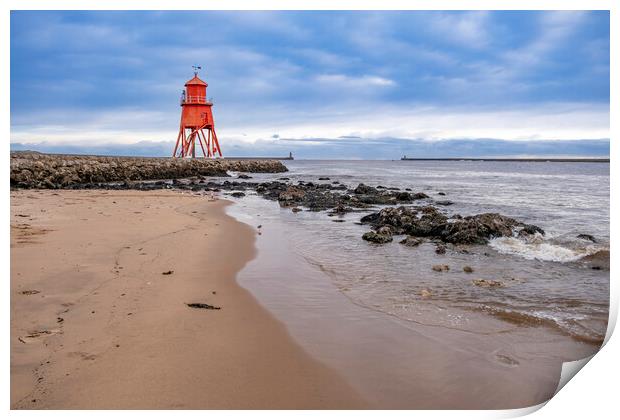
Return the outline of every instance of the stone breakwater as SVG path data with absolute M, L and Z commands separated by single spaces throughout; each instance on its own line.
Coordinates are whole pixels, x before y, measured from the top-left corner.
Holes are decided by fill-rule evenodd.
M 223 160 L 127 157 L 92 156 L 70 155 L 55 155 L 32 152 L 12 152 L 11 156 L 10 175 L 10 186 L 16 188 L 45 188 L 49 189 L 72 188 L 78 185 L 97 183 L 185 178 L 197 176 L 228 176 L 227 171 L 233 171 L 255 173 L 271 173 L 286 172 L 287 168 L 281 162 L 273 160 Z

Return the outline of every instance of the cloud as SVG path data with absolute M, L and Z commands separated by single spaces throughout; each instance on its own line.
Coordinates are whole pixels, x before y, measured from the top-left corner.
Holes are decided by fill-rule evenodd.
M 342 87 L 364 88 L 365 87 L 389 87 L 394 86 L 397 84 L 392 80 L 378 76 L 366 75 L 358 77 L 354 76 L 349 76 L 342 74 L 323 74 L 321 75 L 317 75 L 314 79 L 317 83 L 329 85 L 334 85 Z
M 430 26 L 436 35 L 453 43 L 470 48 L 481 48 L 487 46 L 490 37 L 488 31 L 490 17 L 490 13 L 486 11 L 474 11 L 472 12 L 460 12 L 439 13 L 431 18 Z
M 362 138 L 367 139 L 391 137 L 412 138 L 428 140 L 464 138 L 499 138 L 507 140 L 534 140 L 543 138 L 560 140 L 609 138 L 609 108 L 604 105 L 586 104 L 542 104 L 525 110 L 520 108 L 422 107 L 383 105 L 364 102 L 344 109 L 328 104 L 311 109 L 257 109 L 246 118 L 240 117 L 236 108 L 216 113 L 218 136 L 224 144 L 248 144 L 273 139 L 275 131 L 280 138 Z M 36 143 L 45 141 L 54 143 L 105 142 L 131 143 L 143 140 L 162 141 L 176 138 L 179 114 L 127 108 L 119 111 L 86 113 L 77 111 L 62 115 L 55 112 L 40 115 L 38 124 L 23 120 L 13 121 L 11 142 Z M 79 126 L 72 124 L 76 119 L 82 122 Z
M 21 143 L 78 144 L 83 142 L 132 144 L 143 140 L 163 142 L 175 137 L 180 113 L 178 98 L 184 82 L 191 77 L 191 64 L 202 64 L 201 76 L 209 82 L 208 96 L 215 98 L 214 112 L 219 136 L 231 147 L 261 147 L 269 141 L 342 137 L 363 145 L 376 138 L 417 138 L 426 140 L 464 138 L 499 138 L 508 140 L 608 138 L 609 134 L 609 12 L 428 12 L 424 11 L 294 12 L 68 12 L 11 12 L 11 141 Z
M 538 34 L 533 41 L 520 48 L 509 50 L 504 55 L 506 62 L 506 67 L 515 68 L 519 71 L 534 71 L 536 66 L 543 64 L 552 62 L 549 56 L 552 52 L 565 46 L 571 35 L 578 31 L 580 24 L 584 21 L 585 13 L 580 11 L 553 11 L 544 14 L 539 17 L 539 23 Z

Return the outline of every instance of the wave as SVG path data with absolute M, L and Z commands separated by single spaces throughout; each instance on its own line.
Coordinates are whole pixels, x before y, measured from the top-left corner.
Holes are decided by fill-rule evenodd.
M 517 255 L 526 259 L 566 263 L 567 262 L 574 262 L 583 258 L 601 251 L 601 247 L 591 246 L 573 248 L 540 240 L 528 241 L 514 237 L 500 237 L 490 240 L 489 245 L 499 253 Z
M 583 322 L 588 320 L 588 317 L 584 315 L 580 316 L 575 314 L 560 316 L 560 315 L 541 310 L 537 311 L 526 312 L 505 308 L 499 308 L 487 306 L 481 306 L 481 310 L 501 320 L 517 325 L 529 327 L 546 326 L 561 332 L 571 337 L 575 340 L 599 346 L 602 345 L 605 334 L 589 326 L 584 325 Z M 606 325 L 606 320 L 598 320 Z M 605 331 L 604 327 L 601 331 Z

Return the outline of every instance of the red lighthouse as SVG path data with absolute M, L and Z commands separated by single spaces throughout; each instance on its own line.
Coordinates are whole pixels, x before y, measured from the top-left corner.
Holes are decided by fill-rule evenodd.
M 182 94 L 180 104 L 182 108 L 180 128 L 173 154 L 173 157 L 196 157 L 196 143 L 197 141 L 205 157 L 211 157 L 222 156 L 221 151 L 215 130 L 212 109 L 213 103 L 206 96 L 206 89 L 208 84 L 199 78 L 197 70 L 202 68 L 194 65 L 194 77 L 185 83 L 185 88 Z

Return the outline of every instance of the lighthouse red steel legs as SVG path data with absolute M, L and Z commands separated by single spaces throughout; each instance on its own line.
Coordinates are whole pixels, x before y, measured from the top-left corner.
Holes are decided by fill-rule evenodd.
M 194 66 L 194 77 L 185 83 L 185 89 L 182 95 L 180 104 L 182 108 L 181 120 L 179 132 L 172 157 L 196 157 L 196 142 L 197 140 L 203 153 L 204 157 L 222 157 L 221 151 L 215 130 L 212 109 L 213 103 L 206 98 L 206 89 L 208 84 L 199 78 L 197 71 L 200 67 Z M 205 135 L 205 129 L 208 133 Z

